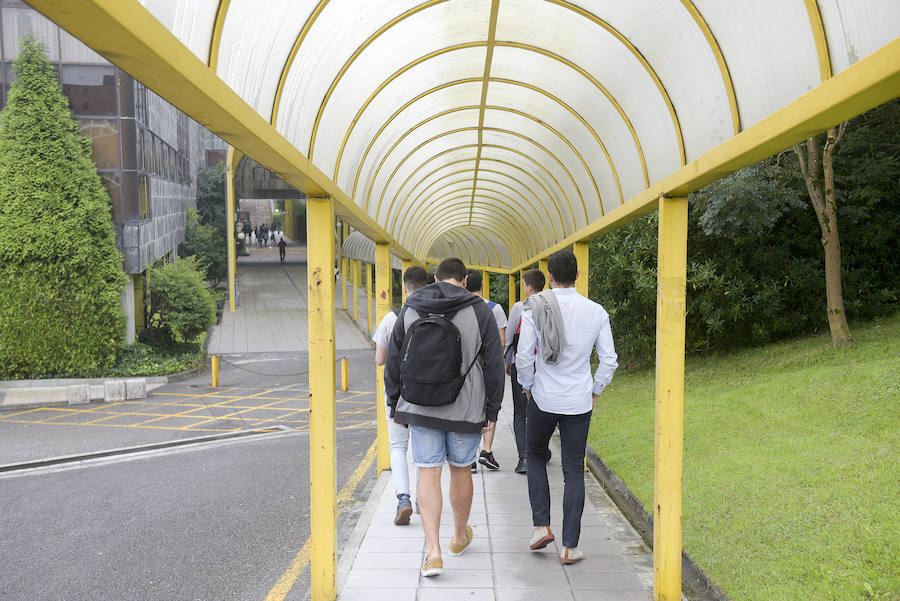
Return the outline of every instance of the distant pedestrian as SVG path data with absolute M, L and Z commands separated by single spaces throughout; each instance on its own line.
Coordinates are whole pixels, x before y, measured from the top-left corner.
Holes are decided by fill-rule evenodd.
M 410 439 L 414 462 L 419 469 L 418 498 L 428 551 L 420 573 L 427 577 L 441 574 L 443 566 L 439 536 L 442 502 L 441 473 L 444 462 L 450 463 L 450 501 L 453 511 L 454 527 L 449 546 L 451 555 L 459 555 L 469 547 L 473 539 L 473 529 L 468 523 L 473 496 L 473 487 L 470 466 L 475 460 L 482 433 L 489 430 L 496 421 L 503 393 L 504 367 L 498 331 L 491 310 L 481 299 L 465 290 L 466 265 L 456 257 L 441 261 L 436 274 L 438 281 L 410 295 L 399 315 L 388 346 L 384 381 L 392 415 L 398 423 L 410 425 Z
M 286 251 L 286 243 L 283 237 L 279 241 L 278 245 L 280 258 L 280 263 L 284 263 Z
M 391 472 L 392 481 L 398 501 L 394 522 L 395 525 L 408 525 L 413 509 L 410 495 L 411 491 L 407 456 L 409 437 L 409 427 L 396 422 L 390 415 L 390 409 L 388 406 L 387 417 Z M 396 309 L 387 313 L 378 324 L 372 338 L 376 345 L 375 362 L 377 367 L 385 364 L 390 339 L 400 310 Z M 412 265 L 403 275 L 403 284 L 408 296 L 425 286 L 432 279 L 422 267 Z
M 574 288 L 578 273 L 576 257 L 567 249 L 551 254 L 548 261 L 550 290 L 528 297 L 525 302 L 516 357 L 517 378 L 528 399 L 526 430 L 526 469 L 534 529 L 528 548 L 538 550 L 556 540 L 550 528 L 550 493 L 545 460 L 552 433 L 558 426 L 562 451 L 562 469 L 564 478 L 562 542 L 560 560 L 564 564 L 576 563 L 585 557 L 578 548 L 585 494 L 584 479 L 585 450 L 594 402 L 609 383 L 618 365 L 607 312 L 599 305 L 580 295 Z M 590 371 L 591 352 L 595 349 L 598 357 L 598 366 L 592 379 Z

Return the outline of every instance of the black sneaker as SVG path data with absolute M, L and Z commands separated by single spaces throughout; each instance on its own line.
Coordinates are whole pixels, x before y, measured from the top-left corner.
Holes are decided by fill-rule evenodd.
M 478 470 L 477 469 L 477 462 L 476 462 L 472 464 L 471 463 L 470 470 L 471 468 L 471 473 L 476 474 Z
M 410 522 L 410 517 L 413 511 L 409 495 L 402 494 L 398 496 L 398 504 L 394 521 L 394 525 L 408 525 Z
M 498 470 L 500 466 L 494 457 L 492 452 L 489 452 L 482 450 L 479 457 L 478 462 L 492 470 Z
M 519 474 L 526 474 L 526 464 L 524 459 L 519 459 L 516 467 L 514 471 Z

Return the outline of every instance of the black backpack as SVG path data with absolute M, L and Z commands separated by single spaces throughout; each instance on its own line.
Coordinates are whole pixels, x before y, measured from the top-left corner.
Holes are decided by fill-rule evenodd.
M 459 330 L 451 321 L 453 314 L 428 314 L 420 317 L 412 323 L 406 333 L 402 344 L 400 370 L 401 392 L 403 399 L 411 404 L 423 406 L 441 406 L 453 403 L 459 393 L 481 350 L 479 349 L 465 373 L 461 374 L 462 364 L 461 336 Z

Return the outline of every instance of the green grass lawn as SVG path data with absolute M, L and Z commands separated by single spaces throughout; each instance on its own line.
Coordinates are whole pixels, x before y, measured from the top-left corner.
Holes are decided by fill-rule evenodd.
M 854 342 L 847 348 L 832 349 L 827 334 L 724 355 L 687 358 L 685 388 L 684 547 L 734 601 L 900 600 L 900 318 L 900 314 L 877 322 L 851 325 Z M 653 503 L 654 371 L 618 372 L 595 406 L 590 442 L 607 464 L 618 473 L 648 509 Z

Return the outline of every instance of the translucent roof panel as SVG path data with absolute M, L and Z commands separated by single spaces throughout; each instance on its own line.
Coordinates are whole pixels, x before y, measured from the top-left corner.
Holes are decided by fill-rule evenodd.
M 900 30 L 900 3 L 895 0 L 731 0 L 695 0 L 631 2 L 616 0 L 393 0 L 389 2 L 359 2 L 355 0 L 139 0 L 205 64 L 213 58 L 217 75 L 339 189 L 338 199 L 421 259 L 456 253 L 473 264 L 511 268 L 609 214 L 674 173 L 896 39 Z

